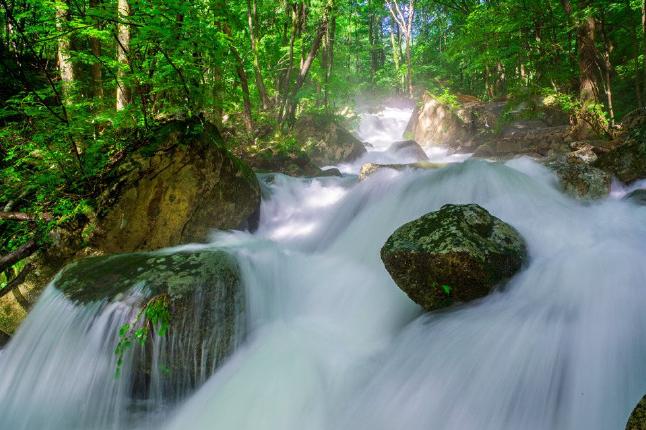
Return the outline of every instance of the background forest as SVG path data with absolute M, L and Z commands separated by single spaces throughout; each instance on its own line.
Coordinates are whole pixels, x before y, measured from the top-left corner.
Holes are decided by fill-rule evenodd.
M 252 152 L 268 146 L 297 151 L 290 129 L 297 117 L 309 111 L 332 116 L 352 113 L 357 100 L 374 100 L 393 95 L 415 99 L 427 90 L 450 106 L 466 96 L 487 100 L 528 100 L 534 97 L 552 95 L 566 112 L 592 117 L 609 136 L 622 117 L 646 103 L 646 5 L 642 0 L 301 0 L 192 0 L 0 0 L 2 32 L 0 36 L 0 251 L 0 271 L 5 271 L 4 284 L 16 281 L 21 267 L 14 265 L 49 239 L 48 232 L 55 226 L 91 212 L 103 179 L 128 153 L 144 142 L 156 125 L 170 119 L 194 118 L 214 124 L 224 137 L 224 144 L 234 152 Z

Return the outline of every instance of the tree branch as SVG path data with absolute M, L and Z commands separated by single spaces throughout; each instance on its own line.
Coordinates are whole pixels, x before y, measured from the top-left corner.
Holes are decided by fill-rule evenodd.
M 14 251 L 4 256 L 0 256 L 0 272 L 2 272 L 12 265 L 25 258 L 33 254 L 39 247 L 35 241 L 31 240 L 26 243 Z
M 0 297 L 4 296 L 10 292 L 24 282 L 26 277 L 31 270 L 35 267 L 30 263 L 25 266 L 17 276 L 10 281 L 8 283 L 4 288 L 0 290 Z
M 53 219 L 52 215 L 48 213 L 44 213 L 40 215 L 35 215 L 22 212 L 0 211 L 0 220 L 28 221 L 35 221 L 39 220 L 50 221 Z

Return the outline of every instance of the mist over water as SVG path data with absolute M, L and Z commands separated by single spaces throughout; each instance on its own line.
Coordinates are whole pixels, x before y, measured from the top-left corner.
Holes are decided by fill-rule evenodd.
M 348 177 L 308 179 L 274 175 L 261 176 L 267 194 L 262 203 L 260 227 L 256 233 L 216 233 L 212 245 L 229 249 L 239 260 L 247 295 L 247 339 L 228 361 L 193 395 L 171 409 L 160 425 L 154 411 L 138 415 L 113 374 L 115 333 L 132 310 L 122 304 L 75 307 L 50 287 L 0 358 L 0 429 L 143 429 L 394 430 L 517 430 L 575 429 L 602 430 L 623 428 L 630 412 L 646 388 L 646 209 L 612 198 L 584 205 L 561 194 L 552 173 L 525 157 L 501 164 L 470 160 L 436 170 L 380 170 L 359 183 L 355 176 L 363 162 L 405 162 L 387 148 L 402 137 L 411 109 L 392 108 L 362 116 L 356 135 L 373 146 L 361 160 L 341 167 Z M 530 263 L 502 289 L 476 303 L 426 315 L 392 281 L 379 258 L 380 247 L 397 227 L 445 204 L 475 202 L 515 227 L 528 241 Z M 429 151 L 431 160 L 463 161 L 440 151 Z

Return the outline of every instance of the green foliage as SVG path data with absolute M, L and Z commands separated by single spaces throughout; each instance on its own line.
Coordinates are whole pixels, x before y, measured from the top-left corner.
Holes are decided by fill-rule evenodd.
M 170 298 L 167 294 L 162 294 L 150 298 L 137 314 L 133 320 L 121 326 L 119 332 L 119 341 L 115 349 L 115 353 L 117 357 L 116 364 L 116 375 L 119 376 L 122 368 L 126 352 L 132 348 L 135 343 L 143 347 L 149 340 L 153 333 L 160 337 L 164 337 L 170 328 L 171 321 Z

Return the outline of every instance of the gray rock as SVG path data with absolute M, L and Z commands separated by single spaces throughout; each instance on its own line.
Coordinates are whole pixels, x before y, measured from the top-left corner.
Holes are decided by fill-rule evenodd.
M 404 141 L 396 142 L 390 146 L 389 150 L 402 157 L 411 158 L 416 161 L 423 161 L 428 160 L 428 156 L 419 144 L 413 140 L 408 140 Z
M 611 177 L 604 171 L 582 162 L 569 162 L 563 159 L 546 163 L 557 175 L 561 186 L 566 193 L 580 200 L 590 200 L 599 199 L 605 197 L 609 194 L 611 185 Z
M 391 235 L 381 249 L 381 256 L 386 268 L 398 286 L 414 301 L 428 311 L 444 308 L 455 303 L 468 302 L 487 295 L 494 287 L 513 275 L 520 269 L 527 257 L 525 241 L 516 230 L 477 205 L 449 205 L 444 206 L 438 211 L 432 212 L 402 226 Z
M 328 116 L 310 114 L 299 117 L 294 126 L 294 130 L 297 140 L 302 148 L 307 152 L 313 162 L 320 166 L 330 165 L 353 160 L 357 158 L 366 152 L 366 148 L 358 139 Z

